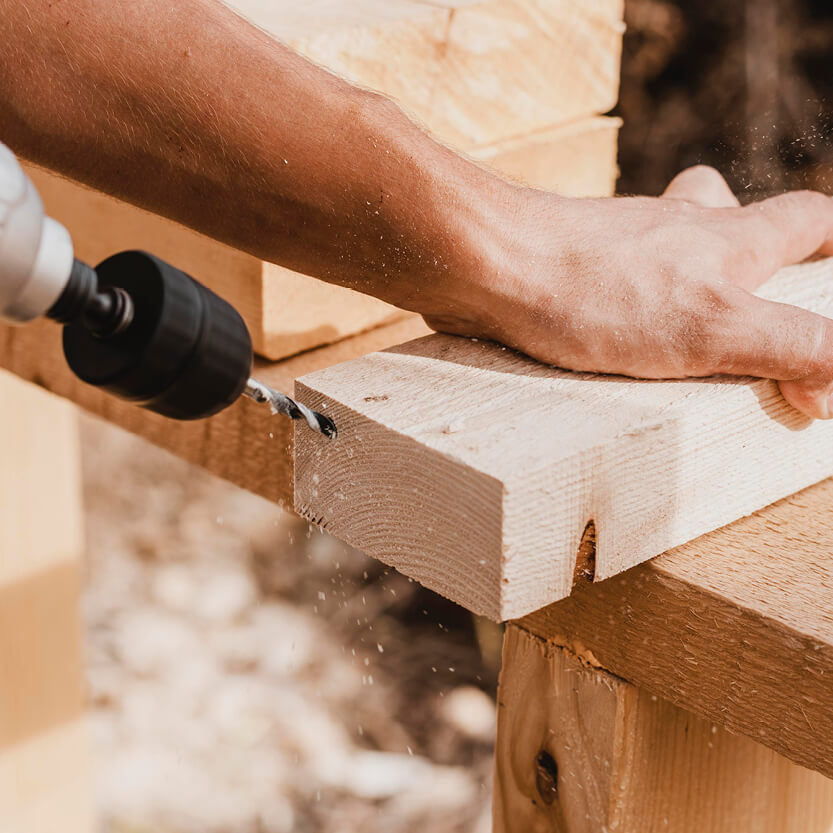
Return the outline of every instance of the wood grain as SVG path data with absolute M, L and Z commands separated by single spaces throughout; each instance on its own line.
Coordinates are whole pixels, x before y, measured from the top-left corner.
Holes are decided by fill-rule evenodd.
M 59 829 L 74 833 L 92 833 L 92 798 L 89 780 L 89 748 L 83 719 L 84 701 L 81 649 L 80 593 L 83 540 L 79 447 L 75 408 L 0 371 L 0 830 L 40 833 Z
M 436 335 L 299 379 L 296 393 L 308 404 L 327 407 L 342 429 L 338 443 L 326 444 L 312 434 L 299 435 L 296 451 L 296 509 L 337 536 L 474 611 L 500 620 L 524 615 L 570 594 L 579 544 L 588 522 L 594 522 L 596 535 L 595 578 L 600 581 L 833 474 L 833 424 L 807 420 L 783 401 L 773 381 L 730 378 L 656 382 L 573 373 L 549 368 L 492 344 Z M 833 310 L 833 260 L 784 269 L 765 289 L 768 296 L 830 314 Z
M 829 520 L 833 497 L 833 481 L 828 480 L 605 582 L 579 585 L 568 599 L 519 620 L 519 626 L 571 649 L 647 690 L 731 730 L 749 736 L 798 763 L 833 777 L 833 581 L 833 528 Z
M 773 833 L 829 833 L 833 825 L 833 782 L 816 773 L 798 766 L 765 747 L 697 717 L 606 672 L 583 665 L 576 656 L 510 625 L 507 630 L 499 698 L 494 815 L 494 833 Z
M 358 84 L 391 96 L 442 141 L 466 150 L 611 110 L 617 101 L 623 24 L 623 0 L 469 0 L 313 0 L 302 5 L 289 0 L 233 0 L 230 4 L 253 22 L 316 62 Z
M 146 411 L 82 383 L 68 369 L 62 353 L 60 327 L 46 320 L 22 327 L 0 326 L 0 367 L 74 402 L 92 413 L 143 437 L 183 458 L 268 499 L 291 506 L 292 474 L 292 428 L 289 419 L 271 416 L 268 408 L 243 399 L 211 419 L 195 422 L 177 422 Z M 382 348 L 429 331 L 420 318 L 412 316 L 401 321 L 274 364 L 263 362 L 255 365 L 256 376 L 279 390 L 290 392 L 296 376 Z
M 441 69 L 433 98 L 433 109 L 428 126 L 439 138 L 458 148 L 466 149 L 549 128 L 553 125 L 608 111 L 615 105 L 618 94 L 624 0 L 485 0 L 456 8 L 450 16 Z
M 555 192 L 567 197 L 601 197 L 613 194 L 618 176 L 617 154 L 620 119 L 601 116 L 538 131 L 518 139 L 511 139 L 480 148 L 471 152 L 471 157 L 498 173 L 521 184 Z

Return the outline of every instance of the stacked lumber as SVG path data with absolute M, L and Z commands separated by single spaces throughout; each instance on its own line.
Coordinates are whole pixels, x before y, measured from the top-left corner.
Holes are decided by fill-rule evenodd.
M 726 377 L 656 382 L 569 372 L 545 366 L 497 345 L 442 335 L 433 335 L 312 374 L 296 383 L 297 398 L 331 416 L 339 427 L 339 440 L 331 444 L 308 432 L 296 434 L 295 510 L 339 537 L 473 611 L 501 620 L 523 615 L 567 596 L 583 574 L 602 580 L 833 475 L 833 423 L 807 419 L 785 403 L 774 381 Z M 833 315 L 833 259 L 784 269 L 765 288 L 769 298 Z M 593 534 L 596 542 L 592 564 L 582 554 L 581 542 Z
M 515 179 L 577 197 L 610 194 L 616 179 L 616 139 L 619 120 L 597 116 L 616 104 L 624 0 L 405 0 L 318 0 L 301 4 L 286 0 L 233 0 L 231 4 L 244 16 L 315 61 L 358 84 L 391 96 L 441 140 Z M 30 166 L 29 170 L 50 213 L 67 226 L 75 242 L 78 256 L 93 263 L 123 248 L 150 249 L 209 285 L 240 309 L 252 333 L 256 351 L 267 358 L 279 359 L 403 317 L 403 313 L 382 302 L 338 286 L 332 286 L 233 250 L 177 224 Z
M 93 833 L 93 819 L 81 658 L 80 594 L 83 547 L 80 464 L 75 408 L 0 371 L 0 613 L 0 830 L 24 833 Z

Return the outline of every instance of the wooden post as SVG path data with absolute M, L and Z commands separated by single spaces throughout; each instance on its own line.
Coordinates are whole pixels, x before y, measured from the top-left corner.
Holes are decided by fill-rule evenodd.
M 500 686 L 494 808 L 494 833 L 764 833 L 828 833 L 833 827 L 833 781 L 802 767 L 747 738 L 734 735 L 581 660 L 575 655 L 510 623 L 507 629 Z
M 77 419 L 74 406 L 0 372 L 0 832 L 18 833 L 91 833 L 93 827 L 87 739 L 85 728 L 79 604 L 83 529 Z

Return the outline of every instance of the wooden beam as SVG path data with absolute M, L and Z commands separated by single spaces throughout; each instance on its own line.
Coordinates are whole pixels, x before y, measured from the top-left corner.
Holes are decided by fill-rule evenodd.
M 327 410 L 340 426 L 340 441 L 328 444 L 311 433 L 299 434 L 296 449 L 296 509 L 337 536 L 474 611 L 499 619 L 515 618 L 570 595 L 581 541 L 591 521 L 597 538 L 594 575 L 600 581 L 833 474 L 833 424 L 808 420 L 788 406 L 772 381 L 728 378 L 655 382 L 572 373 L 549 368 L 494 345 L 438 334 L 299 379 L 295 391 L 304 402 Z M 830 314 L 833 310 L 833 259 L 783 270 L 765 289 L 768 296 Z
M 232 0 L 229 5 L 307 57 L 358 84 L 390 95 L 441 140 L 460 149 L 467 150 L 600 113 L 614 107 L 618 94 L 624 0 L 460 0 L 316 0 L 300 5 L 292 0 Z
M 176 422 L 146 411 L 80 382 L 66 366 L 60 342 L 62 329 L 49 321 L 41 321 L 21 327 L 0 325 L 0 367 L 74 402 L 92 413 L 143 437 L 181 457 L 266 498 L 292 507 L 292 425 L 287 418 L 271 416 L 268 408 L 243 399 L 211 419 L 195 422 Z M 290 392 L 296 376 L 394 344 L 403 339 L 430 332 L 420 318 L 411 316 L 399 322 L 275 364 L 263 362 L 256 365 L 256 376 L 276 388 Z
M 0 372 L 0 659 L 0 827 L 3 831 L 92 833 L 93 823 L 88 740 L 85 727 L 80 608 L 81 560 L 84 548 L 79 449 L 75 408 Z
M 833 597 L 833 528 L 829 522 L 833 495 L 833 481 L 828 480 L 600 584 L 579 583 L 570 598 L 518 620 L 519 626 L 550 641 L 565 645 L 585 658 L 670 701 L 733 731 L 749 736 L 798 763 L 833 777 L 833 714 L 830 691 L 833 674 L 833 619 L 830 614 Z
M 573 197 L 599 197 L 613 194 L 618 176 L 617 154 L 620 119 L 600 116 L 536 132 L 518 139 L 511 139 L 471 151 L 471 157 L 504 176 L 519 183 Z
M 616 103 L 618 95 L 624 0 L 501 0 L 461 3 L 443 0 L 451 9 L 428 127 L 441 139 L 462 150 L 481 146 L 610 110 Z
M 575 655 L 510 625 L 506 635 L 499 698 L 493 830 L 497 833 L 601 833 L 606 830 L 621 833 L 752 833 L 828 833 L 833 823 L 833 782 L 816 773 L 798 766 L 752 740 L 734 735 L 610 674 L 583 664 Z

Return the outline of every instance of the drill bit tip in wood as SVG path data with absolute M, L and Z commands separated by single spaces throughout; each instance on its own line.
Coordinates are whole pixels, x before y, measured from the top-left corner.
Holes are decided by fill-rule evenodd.
M 328 417 L 300 403 L 260 382 L 250 377 L 242 394 L 255 401 L 269 404 L 273 414 L 282 413 L 295 420 L 303 419 L 311 429 L 329 438 L 335 439 L 337 435 L 337 429 L 335 423 Z

